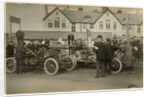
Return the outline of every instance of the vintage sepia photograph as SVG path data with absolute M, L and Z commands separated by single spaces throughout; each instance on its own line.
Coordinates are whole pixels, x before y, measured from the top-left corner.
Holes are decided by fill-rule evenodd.
M 143 89 L 143 8 L 129 8 L 117 7 L 101 6 L 67 5 L 42 4 L 24 3 L 17 3 L 5 2 L 5 28 L 4 32 L 5 42 L 5 71 L 5 92 L 7 95 L 14 94 L 46 93 L 89 91 L 97 90 L 136 89 Z

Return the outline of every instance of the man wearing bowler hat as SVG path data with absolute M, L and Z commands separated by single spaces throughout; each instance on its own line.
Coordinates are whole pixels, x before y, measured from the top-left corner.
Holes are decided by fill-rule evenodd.
M 25 51 L 25 49 L 23 41 L 24 35 L 25 35 L 23 31 L 19 30 L 16 32 L 16 38 L 17 36 L 18 43 L 16 47 L 16 59 L 17 65 L 17 69 L 16 73 L 18 74 L 22 72 L 23 58 Z
M 95 42 L 94 46 L 94 50 L 96 54 L 96 58 L 97 62 L 96 67 L 96 74 L 95 78 L 99 78 L 100 76 L 99 72 L 100 66 L 101 64 L 102 69 L 102 73 L 101 77 L 105 77 L 106 75 L 106 71 L 105 60 L 106 54 L 105 49 L 105 45 L 102 41 L 102 39 L 103 39 L 101 35 L 98 35 Z

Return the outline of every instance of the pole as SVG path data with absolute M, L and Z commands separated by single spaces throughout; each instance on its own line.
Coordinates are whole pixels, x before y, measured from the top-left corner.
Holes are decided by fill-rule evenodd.
M 10 41 L 12 41 L 12 25 L 11 20 L 11 16 L 9 17 L 10 27 Z
M 19 24 L 19 28 L 21 31 L 21 20 Z
M 126 36 L 128 42 L 130 38 L 129 29 L 129 15 L 127 15 L 126 22 Z
M 91 33 L 87 28 L 87 44 L 89 48 L 91 45 Z

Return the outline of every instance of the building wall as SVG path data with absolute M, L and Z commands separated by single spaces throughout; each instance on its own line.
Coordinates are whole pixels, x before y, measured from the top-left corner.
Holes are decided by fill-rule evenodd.
M 109 11 L 107 11 L 103 16 L 99 18 L 100 19 L 96 21 L 95 24 L 92 25 L 95 27 L 91 28 L 90 29 L 90 24 L 76 23 L 75 24 L 75 32 L 87 32 L 87 28 L 88 29 L 92 32 L 106 32 L 104 33 L 110 32 L 113 34 L 111 35 L 123 36 L 121 35 L 126 35 L 126 25 L 124 25 L 120 24 L 120 23 L 113 14 Z M 72 32 L 72 23 L 58 10 L 57 10 L 51 14 L 45 21 L 44 19 L 44 27 L 45 31 L 61 31 Z M 137 31 L 138 25 L 130 25 L 130 36 L 142 36 L 143 34 L 143 25 L 140 25 L 141 32 L 139 34 Z M 59 18 L 60 20 L 60 26 L 59 28 L 55 28 L 54 26 L 54 22 L 55 18 Z M 106 29 L 106 20 L 109 19 L 110 21 L 110 29 Z M 48 27 L 48 24 L 49 20 L 53 20 L 53 27 L 51 28 Z M 66 27 L 64 29 L 62 26 L 62 21 L 65 20 Z M 101 21 L 102 23 L 103 21 L 103 29 L 100 29 L 99 25 Z M 116 29 L 113 28 L 113 23 L 116 22 Z
M 94 27 L 94 31 L 97 32 L 107 32 L 105 33 L 110 32 L 114 35 L 121 36 L 122 36 L 124 32 L 123 28 L 119 21 L 114 17 L 110 11 L 108 11 L 101 17 L 100 18 L 95 24 Z M 106 20 L 109 19 L 110 21 L 110 29 L 106 29 Z M 103 29 L 100 29 L 99 24 L 102 20 L 103 24 Z M 114 28 L 113 30 L 113 22 L 116 22 L 116 26 L 117 25 L 115 30 Z
M 143 36 L 143 25 L 130 25 L 129 29 L 130 28 L 129 30 L 130 34 L 131 37 L 136 36 L 141 37 L 139 36 Z M 138 26 L 140 29 L 140 33 L 138 30 Z
M 68 19 L 58 10 L 57 10 L 51 14 L 45 21 L 44 19 L 44 27 L 45 31 L 71 31 L 72 25 Z M 55 18 L 59 18 L 60 20 L 60 27 L 59 28 L 55 28 L 54 25 L 55 25 L 54 22 Z M 49 28 L 48 25 L 49 20 L 52 20 L 53 26 L 52 28 Z M 66 26 L 64 29 L 62 26 L 62 21 L 65 20 Z

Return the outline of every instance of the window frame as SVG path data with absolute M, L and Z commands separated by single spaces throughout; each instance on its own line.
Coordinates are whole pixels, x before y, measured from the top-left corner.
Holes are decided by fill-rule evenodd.
M 116 31 L 117 27 L 117 22 L 113 22 L 113 29 L 115 29 Z
M 62 28 L 66 28 L 66 20 L 62 20 L 62 24 L 61 22 L 62 26 L 61 24 Z
M 48 22 L 48 28 L 53 28 L 53 23 L 52 19 L 49 19 Z
M 75 23 L 72 23 L 72 32 L 75 32 L 76 30 Z
M 103 30 L 102 29 L 104 28 L 103 23 L 103 21 L 100 21 L 99 24 L 99 29 Z
M 94 24 L 92 23 L 90 23 L 90 29 L 94 29 Z
M 110 23 L 110 19 L 106 19 L 106 29 L 111 29 Z
M 139 24 L 137 27 L 137 33 L 141 33 L 141 28 Z
M 56 28 L 60 28 L 60 18 L 55 18 L 54 23 L 54 27 Z

